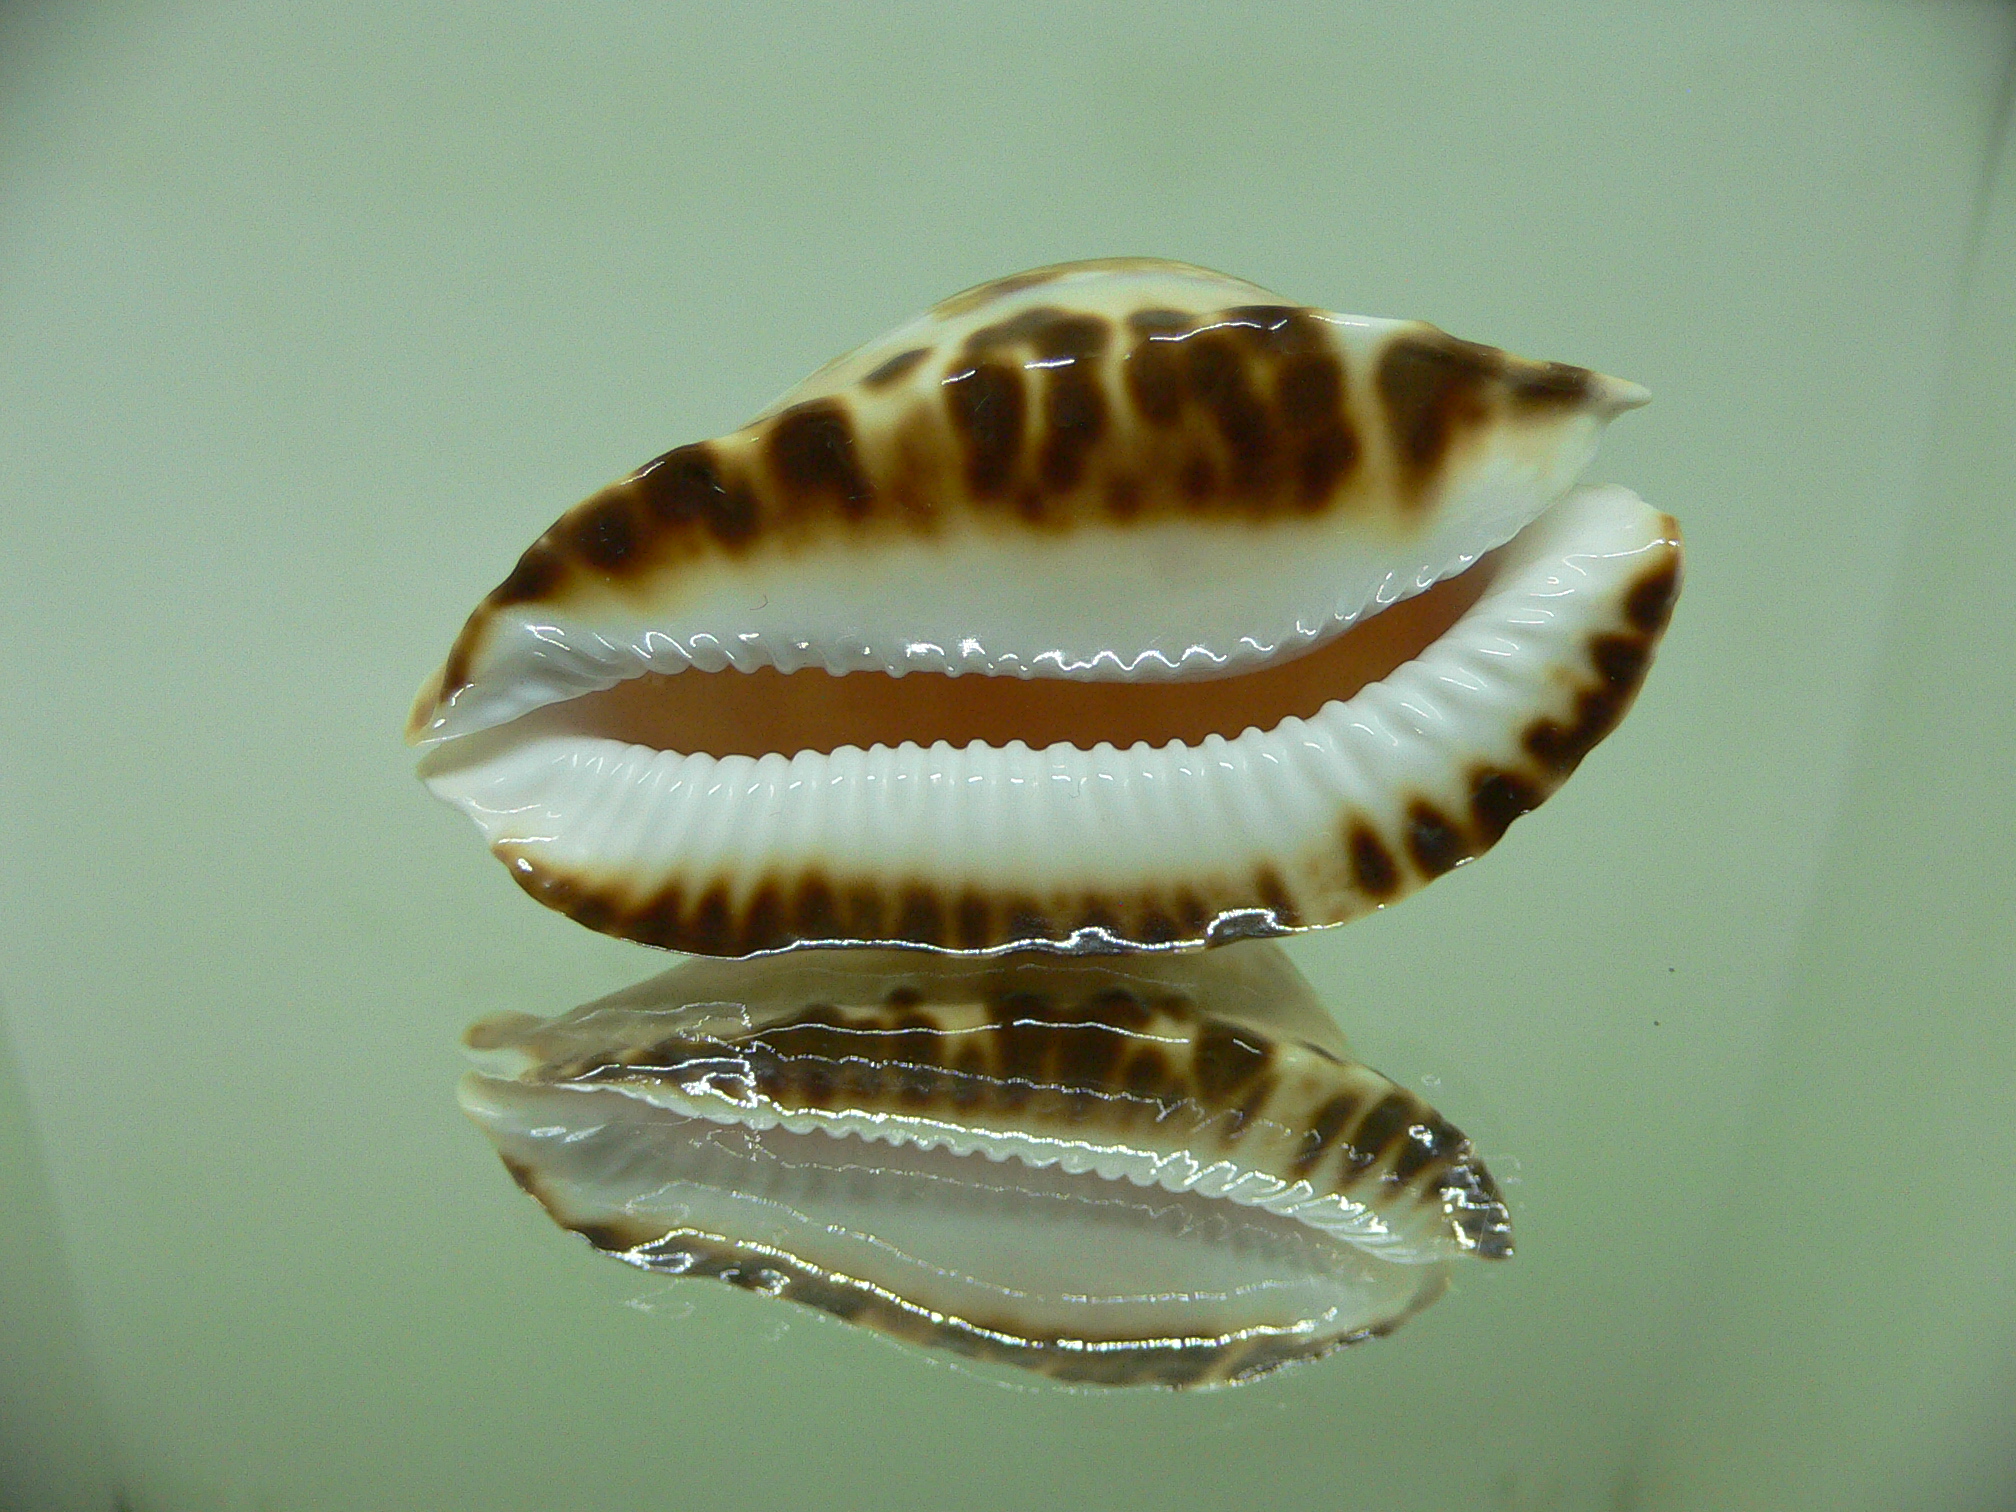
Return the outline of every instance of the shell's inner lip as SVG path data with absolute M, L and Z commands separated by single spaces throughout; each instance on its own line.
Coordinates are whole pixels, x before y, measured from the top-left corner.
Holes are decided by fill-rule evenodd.
M 597 737 L 691 755 L 756 757 L 904 744 L 1003 747 L 1018 740 L 1033 748 L 1198 744 L 1213 733 L 1234 740 L 1247 729 L 1271 730 L 1288 717 L 1312 718 L 1327 703 L 1348 698 L 1418 656 L 1452 627 L 1488 589 L 1499 555 L 1492 552 L 1465 570 L 1369 617 L 1314 647 L 1237 674 L 1194 680 L 1126 681 L 863 671 L 835 675 L 822 670 L 649 674 L 536 712 L 520 722 L 543 733 Z

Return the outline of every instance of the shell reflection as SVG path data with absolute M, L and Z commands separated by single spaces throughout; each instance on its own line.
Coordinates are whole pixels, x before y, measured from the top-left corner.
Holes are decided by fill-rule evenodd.
M 1348 1057 L 1335 1026 L 1277 947 L 1249 942 L 1205 954 L 1083 959 L 1028 954 L 969 959 L 880 950 L 808 951 L 746 963 L 696 961 L 552 1021 L 501 1015 L 473 1026 L 467 1040 L 489 1072 L 466 1077 L 461 1099 L 521 1185 L 562 1225 L 641 1269 L 729 1280 L 906 1339 L 1076 1382 L 1186 1386 L 1242 1381 L 1390 1330 L 1441 1294 L 1450 1259 L 1510 1255 L 1510 1217 L 1469 1140 L 1417 1097 Z

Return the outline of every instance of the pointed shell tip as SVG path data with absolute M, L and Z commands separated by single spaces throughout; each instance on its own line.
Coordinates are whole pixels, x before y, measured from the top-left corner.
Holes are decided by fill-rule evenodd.
M 1608 418 L 1645 406 L 1651 402 L 1652 394 L 1646 387 L 1631 381 L 1603 376 L 1598 403 Z

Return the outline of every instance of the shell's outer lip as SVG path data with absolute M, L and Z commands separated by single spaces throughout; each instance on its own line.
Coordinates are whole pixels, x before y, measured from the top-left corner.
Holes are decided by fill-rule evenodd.
M 1066 950 L 1179 948 L 1334 924 L 1390 903 L 1490 848 L 1516 818 L 1542 802 L 1622 717 L 1641 684 L 1679 588 L 1680 546 L 1676 524 L 1620 487 L 1572 493 L 1504 548 L 1493 584 L 1448 634 L 1394 674 L 1315 716 L 1190 747 L 882 747 L 716 760 L 577 736 L 514 741 L 506 728 L 445 744 L 421 764 L 430 788 L 473 818 L 521 887 L 592 928 L 659 946 L 712 955 L 748 955 L 806 945 L 881 941 L 972 953 L 1039 944 Z

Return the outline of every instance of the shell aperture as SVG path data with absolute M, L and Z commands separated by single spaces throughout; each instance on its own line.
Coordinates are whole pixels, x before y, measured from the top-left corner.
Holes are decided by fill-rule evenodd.
M 1395 899 L 1484 850 L 1555 787 L 1625 711 L 1646 669 L 1678 586 L 1678 530 L 1623 489 L 1573 489 L 1607 420 L 1646 397 L 1634 385 L 1461 342 L 1419 323 L 1363 319 L 1286 305 L 1250 284 L 1176 264 L 1126 260 L 1039 270 L 959 295 L 813 376 L 745 429 L 671 452 L 563 516 L 474 614 L 413 712 L 428 786 L 471 816 L 521 887 L 593 928 L 656 945 L 730 957 L 818 944 L 891 942 L 957 952 L 1176 948 L 1339 922 Z
M 1510 1217 L 1468 1140 L 1416 1097 L 1350 1059 L 1322 1008 L 1276 946 L 1251 942 L 1204 954 L 1087 959 L 1025 954 L 976 960 L 888 951 L 807 951 L 750 962 L 694 962 L 550 1022 L 509 1015 L 476 1024 L 467 1039 L 490 1072 L 465 1078 L 462 1101 L 520 1182 L 558 1222 L 629 1263 L 666 1274 L 708 1276 L 801 1302 L 898 1337 L 1080 1383 L 1185 1386 L 1242 1381 L 1390 1330 L 1441 1294 L 1452 1258 L 1510 1254 Z

